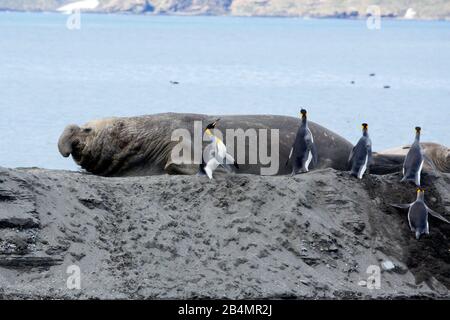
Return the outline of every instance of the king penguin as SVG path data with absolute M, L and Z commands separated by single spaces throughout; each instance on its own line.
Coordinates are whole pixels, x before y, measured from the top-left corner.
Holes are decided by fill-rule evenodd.
M 299 173 L 304 173 L 309 171 L 309 167 L 312 162 L 315 167 L 317 163 L 317 152 L 312 133 L 308 126 L 307 116 L 307 112 L 305 109 L 301 109 L 300 113 L 301 119 L 301 123 L 299 128 L 293 145 L 290 152 L 286 165 L 287 165 L 290 159 L 292 163 L 292 175 Z
M 352 150 L 349 157 L 349 163 L 351 166 L 351 175 L 361 180 L 367 169 L 369 169 L 372 159 L 372 143 L 368 133 L 368 124 L 363 122 L 362 127 L 362 136 L 358 142 Z
M 430 158 L 426 156 L 420 144 L 421 127 L 415 127 L 416 135 L 415 140 L 406 156 L 403 167 L 403 175 L 402 182 L 407 181 L 415 182 L 416 186 L 420 187 L 421 183 L 421 175 L 423 167 L 424 161 L 427 161 L 434 170 L 437 170 L 433 162 Z
M 415 236 L 418 241 L 422 234 L 429 234 L 428 214 L 443 221 L 443 222 L 450 223 L 450 222 L 440 214 L 430 209 L 425 203 L 424 198 L 425 190 L 418 188 L 416 201 L 410 204 L 391 204 L 391 206 L 402 209 L 408 209 L 408 220 L 411 231 L 415 232 Z
M 210 139 L 211 143 L 207 146 L 203 152 L 202 161 L 199 168 L 199 174 L 202 175 L 206 174 L 212 180 L 212 173 L 216 170 L 218 166 L 222 166 L 229 171 L 229 167 L 228 165 L 232 163 L 239 170 L 239 166 L 232 156 L 228 153 L 225 145 L 222 140 L 214 135 L 211 130 L 215 129 L 217 124 L 220 119 L 218 119 L 213 122 L 207 125 L 204 132 L 206 136 Z

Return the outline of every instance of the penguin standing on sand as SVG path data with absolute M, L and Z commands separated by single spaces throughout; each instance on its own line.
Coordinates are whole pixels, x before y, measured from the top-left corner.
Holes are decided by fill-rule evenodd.
M 228 153 L 225 145 L 222 140 L 214 135 L 211 130 L 215 129 L 217 122 L 221 119 L 218 119 L 212 123 L 207 125 L 205 129 L 204 133 L 210 138 L 211 142 L 205 149 L 203 153 L 202 159 L 202 163 L 200 164 L 199 171 L 199 175 L 206 175 L 212 180 L 212 174 L 217 168 L 220 165 L 229 171 L 229 164 L 233 164 L 239 170 L 239 166 L 232 156 Z
M 417 197 L 416 201 L 410 204 L 391 204 L 391 206 L 402 209 L 408 209 L 408 220 L 411 231 L 415 232 L 415 236 L 418 241 L 422 234 L 429 234 L 428 214 L 432 215 L 433 217 L 437 218 L 446 223 L 450 223 L 448 220 L 438 213 L 432 210 L 425 204 L 424 200 L 424 196 L 425 190 L 418 188 L 417 193 Z
M 299 173 L 304 173 L 309 171 L 309 167 L 312 162 L 315 167 L 317 164 L 317 152 L 312 133 L 308 126 L 307 116 L 307 112 L 304 108 L 300 112 L 301 120 L 301 124 L 299 128 L 293 145 L 291 149 L 289 157 L 286 163 L 286 166 L 291 159 L 292 165 L 292 175 Z
M 357 178 L 361 180 L 365 172 L 369 169 L 372 159 L 372 143 L 368 133 L 368 124 L 363 122 L 362 129 L 363 135 L 355 146 L 352 150 L 349 157 L 349 163 L 351 166 L 351 175 Z
M 403 167 L 403 177 L 402 182 L 407 181 L 415 182 L 416 186 L 421 186 L 421 174 L 423 166 L 425 160 L 434 168 L 435 168 L 434 164 L 424 153 L 420 144 L 421 127 L 415 127 L 416 135 L 415 140 L 406 156 Z

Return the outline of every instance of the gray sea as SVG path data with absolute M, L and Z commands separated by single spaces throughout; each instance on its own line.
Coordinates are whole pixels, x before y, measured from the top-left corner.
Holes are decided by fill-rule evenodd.
M 360 137 L 360 123 L 368 121 L 375 151 L 410 143 L 413 139 L 415 125 L 423 126 L 423 140 L 450 145 L 450 22 L 382 20 L 380 30 L 368 29 L 364 20 L 326 20 L 283 18 L 187 17 L 81 14 L 80 30 L 71 30 L 66 27 L 67 14 L 0 13 L 0 167 L 33 166 L 58 169 L 77 169 L 73 162 L 60 156 L 56 146 L 57 140 L 65 125 L 72 123 L 81 124 L 92 119 L 113 116 L 130 116 L 170 111 L 221 114 L 276 114 L 297 116 L 301 106 L 308 109 L 310 119 L 331 129 L 354 142 Z

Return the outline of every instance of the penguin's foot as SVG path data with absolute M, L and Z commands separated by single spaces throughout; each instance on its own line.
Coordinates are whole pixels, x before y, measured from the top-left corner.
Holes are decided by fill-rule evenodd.
M 415 235 L 415 236 L 418 241 L 421 237 L 421 235 L 420 231 L 416 230 Z
M 212 176 L 212 171 L 207 170 L 206 173 L 206 174 L 211 181 L 213 177 Z

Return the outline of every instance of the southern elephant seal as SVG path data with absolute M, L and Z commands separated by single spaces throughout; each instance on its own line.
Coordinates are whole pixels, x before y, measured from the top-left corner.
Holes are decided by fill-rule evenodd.
M 420 145 L 424 153 L 433 163 L 438 170 L 445 173 L 450 173 L 450 148 L 436 143 L 428 142 L 424 142 L 419 144 Z M 379 152 L 380 155 L 392 156 L 396 156 L 405 158 L 411 148 L 411 145 L 406 145 L 402 146 L 389 149 Z M 425 167 L 431 169 L 429 165 L 425 161 Z
M 201 153 L 197 163 L 180 164 L 172 159 L 173 149 L 180 146 L 179 140 L 171 141 L 175 130 L 185 130 L 191 137 L 180 139 L 184 145 L 195 146 L 197 131 L 200 131 L 200 144 L 202 139 L 203 126 L 219 117 L 200 114 L 163 113 L 136 117 L 111 118 L 89 122 L 83 126 L 69 125 L 59 138 L 58 147 L 61 154 L 65 157 L 72 155 L 75 162 L 87 171 L 101 176 L 138 176 L 168 173 L 173 174 L 196 174 L 201 160 Z M 289 166 L 285 166 L 301 120 L 293 117 L 272 115 L 232 115 L 220 117 L 220 126 L 222 133 L 229 130 L 236 134 L 228 141 L 224 133 L 224 141 L 240 168 L 239 173 L 268 174 L 288 174 L 293 170 Z M 339 170 L 346 170 L 348 157 L 353 147 L 350 142 L 333 132 L 311 121 L 308 126 L 314 136 L 318 154 L 318 168 L 330 167 Z M 383 156 L 374 160 L 373 173 L 385 173 L 400 170 L 402 163 L 396 160 L 397 157 Z M 245 146 L 244 154 L 237 152 L 240 144 Z M 237 148 L 230 148 L 230 144 L 236 144 Z M 267 150 L 263 150 L 265 143 Z

